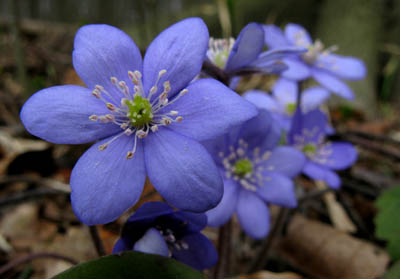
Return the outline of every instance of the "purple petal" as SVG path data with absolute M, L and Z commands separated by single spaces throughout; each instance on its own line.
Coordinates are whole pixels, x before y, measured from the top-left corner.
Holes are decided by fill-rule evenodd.
M 210 268 L 216 264 L 218 260 L 218 255 L 216 250 L 212 243 L 208 238 L 198 232 L 193 234 L 186 235 L 179 241 L 183 241 L 187 245 L 187 249 L 183 248 L 178 249 L 174 248 L 172 253 L 173 258 L 194 268 L 198 270 L 202 270 L 208 268 Z
M 260 110 L 258 115 L 244 123 L 240 128 L 239 133 L 235 137 L 237 138 L 232 137 L 232 142 L 237 143 L 241 139 L 245 141 L 249 146 L 250 149 L 257 147 L 262 151 L 269 149 L 276 146 L 280 138 L 281 132 L 279 128 L 276 123 L 274 123 L 270 113 L 265 110 Z
M 306 51 L 306 49 L 297 47 L 286 47 L 282 48 L 279 48 L 266 51 L 260 54 L 256 61 L 253 62 L 252 65 L 261 65 L 269 62 L 278 60 L 286 58 L 289 56 L 297 56 Z
M 334 172 L 321 165 L 318 164 L 311 161 L 308 161 L 305 165 L 304 169 L 303 170 L 304 174 L 305 174 L 314 180 L 319 181 L 323 181 L 327 183 L 330 187 L 336 189 L 340 187 L 341 183 L 340 177 Z
M 328 148 L 330 151 L 331 149 L 331 153 L 327 158 L 327 159 L 325 163 L 320 163 L 327 167 L 336 170 L 342 170 L 347 168 L 354 164 L 357 158 L 357 152 L 353 145 L 349 143 L 341 142 L 332 142 Z
M 264 31 L 261 25 L 254 23 L 250 23 L 243 28 L 236 40 L 232 48 L 228 59 L 225 68 L 226 71 L 233 71 L 238 69 L 249 64 L 255 60 L 261 52 L 263 48 L 264 44 Z
M 167 71 L 158 82 L 158 93 L 161 93 L 163 88 L 162 84 L 166 81 L 170 81 L 171 90 L 168 97 L 171 98 L 177 93 L 185 87 L 199 74 L 207 51 L 209 39 L 208 30 L 202 19 L 198 18 L 188 18 L 172 25 L 157 36 L 148 48 L 144 58 L 143 68 L 144 72 L 143 76 L 145 92 L 149 92 L 150 88 L 155 85 L 157 79 L 160 71 L 165 70 Z M 154 94 L 155 97 L 159 94 Z
M 350 100 L 354 99 L 354 95 L 350 87 L 346 84 L 341 81 L 333 75 L 326 71 L 317 69 L 313 69 L 312 74 L 315 80 L 321 84 L 323 86 L 334 93 L 342 97 Z
M 112 252 L 114 254 L 120 253 L 121 252 L 128 251 L 132 250 L 133 247 L 129 245 L 125 238 L 121 238 L 117 240 L 117 241 L 114 245 Z
M 299 59 L 289 58 L 285 58 L 287 59 L 283 59 L 283 63 L 287 65 L 288 69 L 283 72 L 282 71 L 282 76 L 288 79 L 295 80 L 297 81 L 304 80 L 310 77 L 311 73 L 310 66 L 305 63 Z
M 284 108 L 286 111 L 286 106 L 289 104 L 296 104 L 297 97 L 298 91 L 298 87 L 296 82 L 285 78 L 279 78 L 281 79 L 277 80 L 273 87 L 272 92 L 275 98 Z
M 103 102 L 92 96 L 90 91 L 83 87 L 70 85 L 52 87 L 42 90 L 30 97 L 21 110 L 20 117 L 25 127 L 30 133 L 47 141 L 59 144 L 75 144 L 86 143 L 112 135 L 120 131 L 120 127 L 112 123 L 103 123 L 90 121 L 89 118 L 92 114 L 107 114 L 109 112 Z
M 264 25 L 265 41 L 266 45 L 270 48 L 275 48 L 287 46 L 291 45 L 291 43 L 289 42 L 280 28 L 274 25 Z
M 224 193 L 221 202 L 214 208 L 206 212 L 208 219 L 208 226 L 218 227 L 226 223 L 232 216 L 236 208 L 237 204 L 238 195 L 239 187 L 237 183 L 229 179 L 224 179 Z
M 331 54 L 327 55 L 320 55 L 315 63 L 316 66 L 323 69 L 340 78 L 351 80 L 358 80 L 363 79 L 366 75 L 367 70 L 365 65 L 362 60 L 352 57 L 348 57 L 335 54 Z
M 115 77 L 119 80 L 124 80 L 127 85 L 131 83 L 128 77 L 128 71 L 142 70 L 142 60 L 140 52 L 133 40 L 125 33 L 121 30 L 112 26 L 101 24 L 85 25 L 79 29 L 75 37 L 74 43 L 73 60 L 73 64 L 76 71 L 80 77 L 89 89 L 93 90 L 96 85 L 101 85 L 111 93 L 118 94 L 116 88 L 112 84 L 109 78 Z
M 291 147 L 285 146 L 279 146 L 273 149 L 270 157 L 265 163 L 266 164 L 265 169 L 271 167 L 273 168 L 273 172 L 277 172 L 281 174 L 289 177 L 293 177 L 299 174 L 304 166 L 306 159 L 303 154 L 303 153 Z
M 290 42 L 295 45 L 307 48 L 309 46 L 312 44 L 312 40 L 310 35 L 309 35 L 308 31 L 301 26 L 297 24 L 290 23 L 286 25 L 285 30 L 285 35 L 289 42 Z
M 267 205 L 254 193 L 247 190 L 241 189 L 238 200 L 237 210 L 237 214 L 239 222 L 243 230 L 250 236 L 256 239 L 262 238 L 266 236 L 269 230 L 269 211 Z
M 95 144 L 83 154 L 74 167 L 71 176 L 71 200 L 73 209 L 78 218 L 84 223 L 88 225 L 103 224 L 113 221 L 122 215 L 122 213 L 132 206 L 138 201 L 144 185 L 146 175 L 143 156 L 143 150 L 141 141 L 138 142 L 135 155 L 132 159 L 126 159 L 126 155 L 128 151 L 132 150 L 134 141 L 132 137 L 124 135 L 114 141 L 103 151 L 98 150 L 99 146 L 110 140 L 109 138 Z
M 167 204 L 163 202 L 146 202 L 132 215 L 131 215 L 127 221 L 129 223 L 143 220 L 152 219 L 158 217 L 162 215 L 166 215 L 174 212 L 173 208 L 171 207 Z
M 313 87 L 307 89 L 303 91 L 301 97 L 301 101 L 302 107 L 304 112 L 306 112 L 316 109 L 326 101 L 327 101 L 330 95 L 329 91 L 321 87 Z
M 201 79 L 189 85 L 187 94 L 176 101 L 173 105 L 167 106 L 163 112 L 174 110 L 178 111 L 183 118 L 182 122 L 176 123 L 172 123 L 169 127 L 173 130 L 179 133 L 197 140 L 201 141 L 212 138 L 227 133 L 233 127 L 244 122 L 257 114 L 257 108 L 242 98 L 237 94 L 221 83 L 213 79 Z
M 138 240 L 134 245 L 133 250 L 145 253 L 160 255 L 166 257 L 168 257 L 169 253 L 169 250 L 167 245 L 166 242 L 161 234 L 157 229 L 151 228 L 146 231 L 146 232 L 141 239 Z
M 223 185 L 222 180 L 213 160 L 204 147 L 195 141 L 165 128 L 161 128 L 157 132 L 149 134 L 145 141 L 145 154 L 146 168 L 150 179 L 154 186 L 166 200 L 172 205 L 180 209 L 196 212 L 203 212 L 216 206 L 222 197 L 223 191 Z
M 194 232 L 198 232 L 202 230 L 207 224 L 207 216 L 203 213 L 196 213 L 181 211 L 177 211 L 174 215 L 175 218 L 185 222 L 186 226 L 186 231 Z
M 259 90 L 249 90 L 243 94 L 243 97 L 258 107 L 258 108 L 267 110 L 272 112 L 273 111 L 280 111 L 283 109 L 279 103 L 266 92 Z
M 257 190 L 257 194 L 266 201 L 275 204 L 292 208 L 297 206 L 297 198 L 295 193 L 294 184 L 292 180 L 285 176 L 275 172 L 271 172 L 268 176 L 270 179 L 264 182 Z

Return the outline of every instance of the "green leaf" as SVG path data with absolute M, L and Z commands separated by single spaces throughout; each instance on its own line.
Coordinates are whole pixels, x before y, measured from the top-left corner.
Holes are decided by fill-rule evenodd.
M 160 278 L 167 279 L 174 279 L 178 278 L 189 279 L 204 279 L 203 275 L 189 267 L 172 259 L 157 255 L 147 254 L 139 252 L 130 251 L 124 253 L 107 256 L 77 265 L 53 277 L 53 279 L 79 279 L 83 278 L 88 279 L 127 279 L 131 278 L 138 279 Z
M 400 278 L 400 261 L 397 261 L 385 274 L 383 278 L 384 279 L 396 279 Z
M 384 240 L 388 241 L 387 250 L 393 259 L 396 260 L 400 259 L 400 223 L 398 220 L 400 209 L 400 188 L 399 186 L 383 192 L 376 202 L 376 206 L 378 207 L 379 211 L 375 218 L 376 230 L 376 236 Z

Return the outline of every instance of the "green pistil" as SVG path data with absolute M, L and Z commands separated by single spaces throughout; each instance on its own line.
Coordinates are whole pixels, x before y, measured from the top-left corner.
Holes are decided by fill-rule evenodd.
M 253 166 L 251 162 L 247 159 L 243 159 L 236 161 L 236 162 L 234 166 L 234 173 L 239 176 L 242 177 L 243 177 L 253 171 Z
M 227 50 L 223 50 L 216 55 L 215 60 L 215 65 L 220 68 L 223 69 L 224 69 L 225 65 L 226 64 L 229 53 L 229 51 Z
M 289 115 L 293 115 L 296 109 L 296 104 L 294 103 L 290 103 L 286 105 L 286 110 Z
M 152 107 L 149 101 L 149 100 L 146 99 L 138 95 L 134 96 L 134 100 L 128 101 L 126 103 L 129 109 L 129 111 L 127 114 L 131 121 L 131 124 L 135 127 L 141 127 L 146 124 L 149 124 L 151 121 L 153 116 L 152 111 Z
M 317 149 L 316 145 L 312 144 L 308 143 L 310 144 L 306 144 L 302 149 L 302 151 L 306 154 L 314 154 L 317 150 Z

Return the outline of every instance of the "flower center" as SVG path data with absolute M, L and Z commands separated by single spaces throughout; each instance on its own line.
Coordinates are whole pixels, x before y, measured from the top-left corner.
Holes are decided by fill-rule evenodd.
M 137 139 L 145 139 L 150 132 L 157 132 L 160 126 L 167 126 L 174 122 L 179 122 L 183 120 L 183 117 L 178 115 L 180 112 L 173 110 L 168 111 L 163 109 L 188 93 L 188 89 L 183 89 L 173 98 L 169 100 L 168 95 L 171 90 L 169 80 L 162 82 L 163 90 L 156 98 L 155 95 L 159 92 L 160 80 L 166 72 L 166 70 L 161 70 L 154 85 L 150 89 L 148 93 L 144 92 L 144 88 L 142 82 L 142 74 L 138 71 L 129 71 L 128 76 L 132 83 L 130 88 L 124 81 L 120 81 L 115 77 L 110 78 L 112 85 L 117 88 L 110 93 L 102 85 L 96 85 L 92 93 L 94 97 L 102 101 L 110 112 L 110 113 L 103 115 L 92 114 L 88 119 L 92 121 L 99 121 L 103 123 L 108 123 L 112 122 L 120 127 L 122 131 L 107 142 L 99 146 L 99 150 L 104 150 L 114 141 L 122 136 L 133 136 L 134 144 L 132 150 L 127 152 L 126 158 L 131 159 L 136 151 Z
M 315 144 L 309 143 L 305 145 L 304 145 L 302 149 L 302 152 L 308 155 L 314 155 L 317 150 L 317 148 Z
M 141 127 L 147 124 L 151 123 L 153 116 L 152 111 L 152 107 L 148 99 L 143 98 L 142 96 L 136 95 L 133 100 L 129 100 L 125 102 L 128 107 L 128 111 L 127 116 L 131 121 L 131 125 L 135 127 Z
M 271 179 L 266 172 L 275 170 L 275 166 L 267 162 L 271 155 L 271 151 L 265 150 L 263 153 L 259 147 L 255 147 L 250 150 L 247 142 L 242 139 L 239 139 L 237 148 L 231 145 L 227 154 L 223 152 L 219 152 L 218 155 L 221 159 L 225 170 L 225 175 L 227 179 L 231 179 L 237 182 L 245 189 L 251 191 L 257 191 L 258 187 L 262 187 L 265 181 L 269 181 Z
M 235 41 L 233 38 L 227 39 L 218 39 L 210 38 L 209 44 L 209 48 L 207 52 L 207 55 L 211 62 L 221 69 L 224 69 Z
M 317 59 L 319 55 L 327 55 L 337 50 L 338 48 L 336 45 L 332 46 L 325 49 L 324 50 L 324 45 L 321 41 L 317 39 L 314 43 L 314 44 L 308 46 L 308 51 L 302 55 L 303 60 L 309 64 L 313 64 Z
M 234 166 L 234 173 L 240 177 L 243 177 L 247 175 L 247 174 L 251 174 L 253 170 L 253 165 L 250 160 L 246 159 L 237 160 Z
M 293 115 L 296 109 L 296 104 L 294 103 L 290 103 L 286 105 L 286 111 L 289 115 Z

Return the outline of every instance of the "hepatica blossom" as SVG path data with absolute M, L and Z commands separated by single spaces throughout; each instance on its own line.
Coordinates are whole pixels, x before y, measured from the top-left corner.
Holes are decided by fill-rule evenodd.
M 339 79 L 350 80 L 359 80 L 365 77 L 366 73 L 366 68 L 363 62 L 357 58 L 339 55 L 332 53 L 338 48 L 334 46 L 326 48 L 320 40 L 312 41 L 311 36 L 301 25 L 291 23 L 286 25 L 284 32 L 275 25 L 264 25 L 265 37 L 265 41 L 268 47 L 272 49 L 293 46 L 305 47 L 308 51 L 297 57 L 288 57 L 282 60 L 290 68 L 283 72 L 281 76 L 295 80 L 303 80 L 312 77 L 324 87 L 344 98 L 351 99 L 354 97 L 352 91 L 348 85 Z
M 266 109 L 271 112 L 273 117 L 285 132 L 290 129 L 292 118 L 296 109 L 297 96 L 299 92 L 298 86 L 296 82 L 285 78 L 280 78 L 274 85 L 272 89 L 272 95 L 269 95 L 265 92 L 258 90 L 250 90 L 245 93 L 246 98 L 258 106 Z M 321 87 L 312 87 L 304 90 L 301 94 L 301 106 L 303 112 L 307 112 L 317 108 L 325 102 L 329 97 L 330 93 L 325 89 Z
M 289 55 L 297 55 L 305 51 L 304 47 L 291 46 L 279 48 L 269 51 L 263 51 L 264 45 L 264 31 L 262 25 L 254 23 L 250 23 L 242 29 L 236 40 L 232 38 L 228 39 L 217 39 L 211 38 L 209 44 L 209 48 L 207 52 L 207 59 L 222 70 L 229 75 L 233 75 L 240 70 L 261 71 L 265 73 L 278 73 L 288 68 L 286 65 L 282 63 L 280 59 Z
M 277 146 L 280 138 L 280 130 L 275 124 L 266 110 L 260 110 L 259 115 L 243 124 L 225 135 L 213 141 L 204 142 L 215 160 L 220 171 L 223 175 L 224 185 L 224 195 L 217 207 L 206 212 L 209 226 L 219 226 L 225 224 L 235 212 L 241 225 L 246 233 L 254 238 L 262 238 L 269 232 L 269 212 L 266 202 L 294 208 L 297 204 L 292 177 L 299 173 L 303 167 L 305 159 L 301 152 L 290 147 Z
M 212 243 L 203 235 L 199 232 L 207 225 L 207 218 L 205 214 L 198 214 L 181 211 L 174 211 L 171 207 L 164 203 L 160 202 L 150 202 L 145 204 L 134 213 L 127 221 L 122 230 L 121 237 L 114 246 L 113 253 L 133 250 L 147 253 L 156 254 L 167 257 L 171 257 L 192 267 L 200 270 L 212 267 L 216 264 L 218 257 L 217 253 Z
M 335 188 L 340 187 L 341 183 L 340 177 L 334 172 L 337 170 L 342 170 L 351 166 L 357 160 L 357 152 L 352 144 L 344 142 L 331 142 L 326 139 L 326 133 L 327 119 L 324 113 L 319 110 L 314 110 L 304 114 L 300 111 L 296 111 L 291 129 L 288 135 L 288 143 L 305 154 L 307 161 L 302 172 L 314 180 L 320 180 L 326 182 L 330 187 Z
M 86 25 L 78 31 L 74 41 L 73 66 L 88 88 L 70 85 L 53 87 L 39 91 L 28 100 L 21 112 L 21 120 L 29 132 L 50 142 L 76 144 L 99 140 L 79 160 L 71 173 L 72 205 L 75 213 L 86 225 L 106 223 L 116 219 L 127 209 L 135 204 L 139 198 L 147 175 L 155 187 L 168 202 L 178 208 L 201 213 L 215 206 L 221 198 L 223 189 L 221 178 L 211 157 L 198 141 L 215 137 L 228 131 L 230 127 L 238 124 L 254 116 L 257 112 L 253 105 L 242 99 L 222 84 L 212 79 L 205 79 L 191 82 L 201 69 L 207 49 L 209 37 L 207 27 L 201 19 L 191 18 L 175 24 L 162 32 L 149 46 L 143 60 L 135 43 L 122 30 L 106 25 Z

